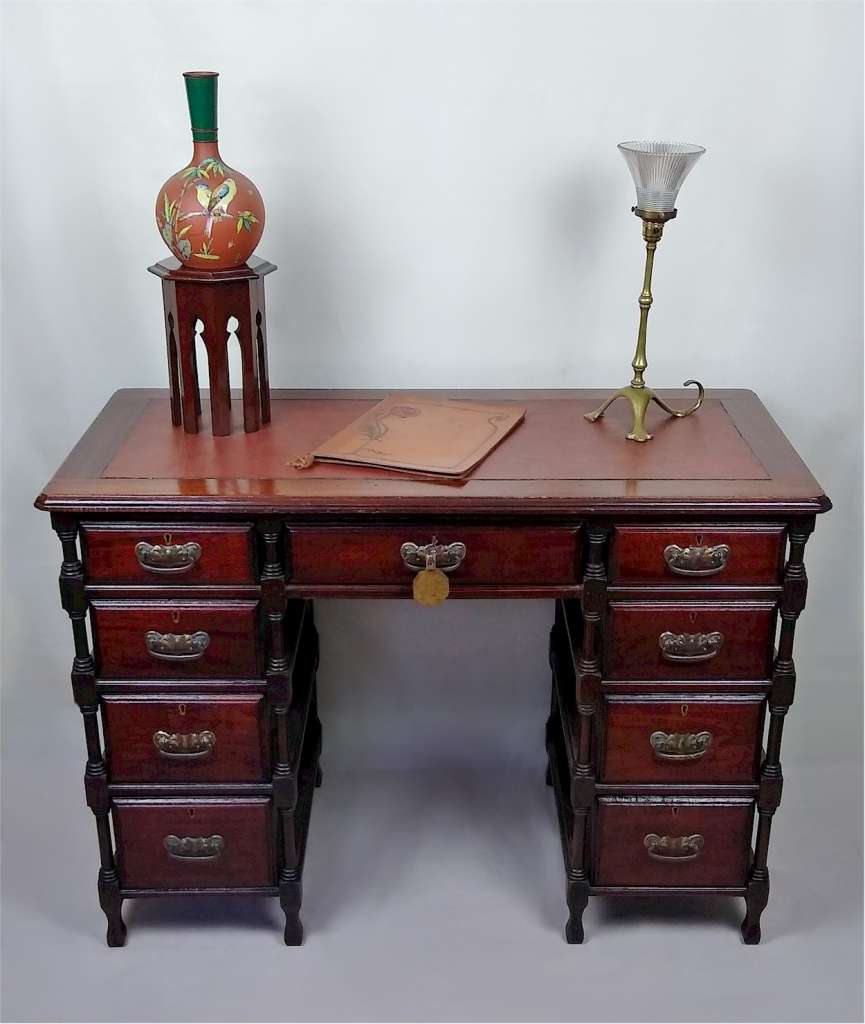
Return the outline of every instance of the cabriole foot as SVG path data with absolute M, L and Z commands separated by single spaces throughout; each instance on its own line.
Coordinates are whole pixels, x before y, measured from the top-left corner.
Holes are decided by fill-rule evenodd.
M 761 927 L 760 922 L 762 913 L 767 905 L 769 896 L 769 881 L 767 880 L 751 881 L 748 885 L 748 892 L 746 896 L 746 914 L 741 925 L 741 932 L 744 943 L 750 945 L 760 944 L 761 938 Z
M 569 881 L 567 885 L 567 904 L 570 912 L 565 931 L 566 941 L 570 944 L 581 944 L 584 940 L 584 931 L 582 921 L 582 916 L 588 902 L 589 890 L 588 882 L 582 880 L 577 881 Z
M 299 880 L 280 881 L 280 904 L 285 916 L 284 943 L 290 946 L 300 946 L 303 942 L 303 926 L 299 917 L 302 900 L 302 886 Z
M 106 938 L 106 942 L 109 947 L 121 947 L 125 945 L 127 936 L 127 929 L 122 917 L 122 900 L 119 889 L 119 879 L 107 877 L 100 871 L 98 885 L 99 901 L 108 923 Z

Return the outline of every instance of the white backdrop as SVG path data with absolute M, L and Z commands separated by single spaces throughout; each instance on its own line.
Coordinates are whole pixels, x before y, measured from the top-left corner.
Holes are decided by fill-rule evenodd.
M 144 268 L 167 254 L 152 218 L 156 189 L 188 159 L 191 146 L 181 72 L 193 69 L 219 70 L 222 156 L 258 183 L 268 220 L 259 253 L 280 266 L 268 280 L 269 359 L 275 387 L 615 387 L 629 379 L 643 257 L 632 185 L 615 143 L 634 137 L 681 139 L 708 147 L 679 197 L 679 218 L 666 230 L 656 263 L 647 380 L 662 388 L 695 376 L 711 387 L 750 387 L 758 393 L 834 501 L 806 551 L 812 591 L 796 637 L 800 687 L 785 733 L 786 763 L 858 755 L 861 729 L 862 17 L 859 3 L 456 3 L 450 2 L 4 4 L 2 237 L 3 255 L 4 646 L 4 785 L 42 781 L 84 813 L 75 758 L 83 759 L 83 740 L 68 684 L 72 637 L 55 588 L 61 552 L 47 520 L 30 503 L 114 389 L 166 384 L 159 284 Z M 406 603 L 320 603 L 326 767 L 398 767 L 468 759 L 541 761 L 550 603 L 450 603 L 434 615 Z M 49 737 L 63 736 L 65 778 L 41 768 L 27 736 L 38 713 Z M 433 621 L 446 639 L 437 658 L 424 655 Z
M 756 389 L 836 504 L 807 548 L 813 590 L 797 641 L 802 686 L 788 735 L 823 715 L 854 744 L 860 715 L 837 715 L 841 701 L 859 701 L 862 315 L 862 140 L 857 4 L 306 3 L 213 5 L 120 3 L 7 4 L 4 74 L 3 286 L 7 688 L 27 687 L 35 624 L 59 659 L 39 672 L 62 691 L 70 640 L 54 587 L 59 548 L 46 520 L 29 504 L 114 388 L 166 384 L 159 284 L 144 268 L 167 253 L 153 223 L 152 204 L 161 182 L 188 159 L 190 142 L 181 71 L 219 70 L 222 156 L 256 180 L 266 200 L 267 224 L 259 252 L 280 266 L 268 282 L 271 377 L 277 387 L 616 387 L 629 377 L 643 255 L 631 181 L 615 143 L 629 137 L 664 137 L 699 142 L 708 150 L 686 183 L 657 258 L 647 377 L 656 386 L 677 386 L 690 375 L 716 386 Z M 525 672 L 544 643 L 548 606 L 491 609 L 463 604 L 451 612 L 456 635 L 466 634 L 459 657 L 413 667 L 422 680 L 482 672 L 491 630 L 513 655 L 520 623 L 538 642 L 513 671 Z M 393 604 L 321 610 L 322 628 L 362 614 L 372 679 L 390 680 L 398 650 L 409 658 L 431 620 Z M 826 677 L 855 684 L 827 702 Z M 337 650 L 325 646 L 329 680 L 339 674 Z M 350 757 L 381 757 L 361 742 Z

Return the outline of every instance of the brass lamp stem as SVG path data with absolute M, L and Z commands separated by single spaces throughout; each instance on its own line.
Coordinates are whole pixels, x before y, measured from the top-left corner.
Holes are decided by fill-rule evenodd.
M 638 301 L 640 309 L 640 319 L 636 351 L 631 365 L 634 370 L 634 376 L 630 385 L 635 388 L 644 388 L 643 373 L 647 367 L 646 348 L 647 326 L 648 314 L 653 301 L 651 290 L 651 284 L 654 258 L 654 254 L 663 231 L 663 222 L 652 226 L 649 222 L 643 221 L 643 236 L 646 243 L 646 259 L 644 272 L 643 285 Z M 656 236 L 650 236 L 645 229 L 651 226 L 658 228 Z
M 685 386 L 694 385 L 698 388 L 698 396 L 693 406 L 685 410 L 675 410 L 653 393 L 644 382 L 643 376 L 647 366 L 646 347 L 648 315 L 653 301 L 651 286 L 655 249 L 663 233 L 664 223 L 677 215 L 675 210 L 668 213 L 640 210 L 634 207 L 633 212 L 642 219 L 642 235 L 646 245 L 646 257 L 642 290 L 639 297 L 640 317 L 636 349 L 632 364 L 634 375 L 629 386 L 621 389 L 605 400 L 598 409 L 584 417 L 594 423 L 618 397 L 626 398 L 631 404 L 634 418 L 632 431 L 627 435 L 628 439 L 644 443 L 653 437 L 647 432 L 645 423 L 648 406 L 652 400 L 673 417 L 680 418 L 690 415 L 698 410 L 703 403 L 704 389 L 699 382 L 691 380 L 685 382 Z

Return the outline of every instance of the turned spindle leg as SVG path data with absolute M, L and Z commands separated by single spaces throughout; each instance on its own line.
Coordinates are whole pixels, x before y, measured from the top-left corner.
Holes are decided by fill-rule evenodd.
M 71 675 L 74 699 L 82 715 L 87 753 L 87 759 L 84 778 L 86 801 L 95 817 L 100 859 L 98 878 L 98 892 L 100 905 L 107 919 L 107 945 L 124 946 L 126 939 L 126 927 L 122 918 L 122 900 L 109 823 L 111 804 L 108 788 L 107 768 L 102 750 L 98 722 L 98 697 L 96 688 L 94 659 L 90 650 L 86 627 L 88 601 L 85 588 L 83 566 L 78 556 L 77 543 L 78 524 L 75 520 L 54 515 L 52 525 L 61 541 L 63 556 L 59 581 L 62 605 L 71 620 L 75 653 Z
M 780 628 L 777 653 L 768 701 L 770 714 L 765 758 L 761 767 L 757 805 L 758 821 L 753 861 L 747 885 L 746 914 L 741 926 L 744 944 L 758 944 L 761 939 L 761 916 L 768 902 L 771 887 L 767 862 L 772 820 L 781 800 L 783 780 L 780 758 L 782 735 L 785 716 L 794 699 L 796 676 L 793 653 L 796 622 L 805 606 L 807 591 L 807 577 L 804 566 L 805 545 L 814 527 L 814 518 L 792 524 L 789 531 L 790 550 L 784 573 L 780 609 Z

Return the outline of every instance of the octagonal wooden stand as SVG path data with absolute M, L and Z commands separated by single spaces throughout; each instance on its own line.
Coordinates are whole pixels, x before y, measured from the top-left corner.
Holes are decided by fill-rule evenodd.
M 162 283 L 171 402 L 172 423 L 190 433 L 198 433 L 201 405 L 197 370 L 196 337 L 203 339 L 208 359 L 212 431 L 215 436 L 231 434 L 231 400 L 228 359 L 228 347 L 232 334 L 237 338 L 241 352 L 244 431 L 253 433 L 270 420 L 270 399 L 267 363 L 264 276 L 277 269 L 276 265 L 254 256 L 247 265 L 225 270 L 203 271 L 188 269 L 171 257 L 148 268 Z M 233 317 L 238 323 L 233 332 L 227 326 Z

